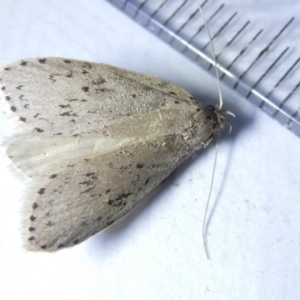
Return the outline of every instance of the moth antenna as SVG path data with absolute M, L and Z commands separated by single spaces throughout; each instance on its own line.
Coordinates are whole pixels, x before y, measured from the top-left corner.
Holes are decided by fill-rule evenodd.
M 216 145 L 216 149 L 214 163 L 211 181 L 209 193 L 208 198 L 206 205 L 203 222 L 202 232 L 202 236 L 203 240 L 204 248 L 207 259 L 211 259 L 210 258 L 207 245 L 206 234 L 206 223 L 207 213 L 211 197 L 214 180 L 215 172 L 216 168 L 218 151 L 219 147 L 219 140 L 220 136 L 219 132 L 217 132 Z
M 203 222 L 202 233 L 203 244 L 205 252 L 207 259 L 211 259 L 210 258 L 207 245 L 206 232 L 206 222 L 208 209 L 210 202 L 214 181 L 217 159 L 219 146 L 220 132 L 218 131 L 217 130 L 216 149 L 214 163 L 211 181 L 209 194 L 207 200 L 204 216 Z M 201 6 L 200 1 L 197 0 L 198 8 L 199 10 L 204 23 L 207 34 L 208 35 L 211 48 L 211 51 L 214 63 L 215 71 L 218 84 L 219 104 L 218 110 L 221 110 L 223 105 L 223 100 L 222 96 L 220 80 L 217 65 L 216 57 L 214 48 L 210 32 Z M 229 124 L 230 126 L 230 132 L 231 130 L 231 124 Z
M 223 106 L 223 100 L 222 96 L 221 87 L 218 70 L 217 65 L 216 57 L 214 48 L 210 32 L 208 27 L 207 22 L 205 17 L 199 0 L 197 0 L 198 8 L 199 10 L 204 23 L 207 34 L 208 35 L 211 48 L 212 55 L 214 63 L 215 71 L 218 84 L 219 103 L 218 111 L 219 110 L 221 110 Z

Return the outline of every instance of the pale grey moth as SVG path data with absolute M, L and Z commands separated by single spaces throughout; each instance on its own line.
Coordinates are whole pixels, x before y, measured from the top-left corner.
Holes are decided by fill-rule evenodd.
M 13 163 L 29 179 L 29 186 L 25 196 L 24 223 L 24 245 L 29 250 L 55 251 L 59 249 L 72 246 L 81 242 L 124 217 L 141 200 L 152 191 L 182 162 L 200 148 L 206 146 L 211 142 L 213 135 L 223 127 L 225 122 L 224 111 L 196 102 L 190 94 L 178 86 L 160 78 L 103 64 L 60 58 L 46 57 L 48 58 L 27 59 L 8 65 L 0 71 L 0 83 L 3 102 L 6 106 L 6 112 L 15 115 L 25 132 L 12 138 L 6 152 Z

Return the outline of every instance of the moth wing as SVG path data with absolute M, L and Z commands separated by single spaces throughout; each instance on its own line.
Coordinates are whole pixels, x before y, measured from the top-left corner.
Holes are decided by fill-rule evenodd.
M 170 108 L 176 106 L 180 109 L 180 105 L 195 107 L 196 102 L 190 94 L 178 86 L 160 78 L 107 65 L 70 59 L 48 57 L 48 58 L 27 59 L 8 65 L 0 71 L 0 90 L 6 103 L 6 111 L 15 114 L 25 127 L 36 133 L 65 136 L 92 136 L 96 134 L 98 137 L 115 136 L 128 136 L 128 130 L 121 131 L 118 122 L 126 121 L 136 115 L 144 115 L 150 111 Z M 138 122 L 135 126 L 140 127 Z
M 119 220 L 124 216 L 142 199 L 160 184 L 181 162 L 186 157 L 182 156 L 183 149 L 178 144 L 176 135 L 145 142 L 136 141 L 105 154 L 98 153 L 74 160 L 62 159 L 55 162 L 43 171 L 44 175 L 32 178 L 32 187 L 27 196 L 26 202 L 24 242 L 27 250 L 36 250 L 55 251 L 61 248 L 72 246 L 81 242 Z M 172 152 L 170 154 L 170 147 L 174 147 Z
M 8 147 L 7 153 L 12 160 L 32 181 L 26 196 L 25 231 L 25 244 L 28 249 L 52 251 L 78 243 L 122 218 L 144 197 L 149 193 L 163 180 L 186 158 L 196 150 L 208 144 L 214 132 L 215 113 L 212 109 L 201 104 L 197 104 L 190 94 L 174 84 L 155 77 L 106 65 L 59 58 L 45 58 L 24 60 L 7 66 L 0 73 L 0 89 L 8 107 L 30 131 L 25 134 L 17 136 Z

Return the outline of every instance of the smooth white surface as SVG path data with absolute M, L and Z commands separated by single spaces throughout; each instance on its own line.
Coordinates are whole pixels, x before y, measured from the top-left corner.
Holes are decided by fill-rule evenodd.
M 238 97 L 224 89 L 224 100 L 237 116 L 232 135 L 225 133 L 221 143 L 208 231 L 208 244 L 211 260 L 206 259 L 203 249 L 201 232 L 204 209 L 209 189 L 214 155 L 213 147 L 200 152 L 195 160 L 190 160 L 175 172 L 160 189 L 142 203 L 125 219 L 80 245 L 53 254 L 25 252 L 21 247 L 20 232 L 20 214 L 24 184 L 10 173 L 5 159 L 1 159 L 0 172 L 1 191 L 0 212 L 0 299 L 148 299 L 252 299 L 300 299 L 299 273 L 300 269 L 300 187 L 299 183 L 300 149 L 300 140 L 275 121 L 249 104 L 239 102 Z M 90 0 L 41 1 L 27 0 L 2 0 L 0 6 L 0 65 L 22 58 L 41 56 L 60 56 L 102 62 L 154 74 L 178 83 L 198 97 L 215 104 L 217 100 L 216 84 L 212 78 L 206 78 L 201 70 L 104 1 Z M 0 135 L 4 138 L 11 134 L 11 127 L 2 114 L 0 120 Z

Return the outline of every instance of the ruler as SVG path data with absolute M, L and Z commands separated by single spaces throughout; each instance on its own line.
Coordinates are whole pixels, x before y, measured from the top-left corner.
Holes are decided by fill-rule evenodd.
M 232 5 L 228 5 L 214 0 L 206 0 L 201 3 L 211 34 L 215 50 L 221 81 L 241 95 L 241 99 L 249 100 L 298 136 L 300 136 L 300 59 L 296 46 L 291 41 L 291 34 L 299 28 L 299 21 L 293 16 L 283 16 L 280 11 L 273 23 L 262 10 L 262 20 L 253 22 L 251 16 L 245 14 L 241 6 L 237 9 Z M 199 22 L 201 18 L 195 0 L 107 0 L 138 23 L 209 72 L 214 72 L 214 62 L 211 56 L 211 51 L 204 25 Z M 260 8 L 267 12 L 270 7 L 270 2 L 264 1 L 264 6 Z M 294 40 L 298 40 L 295 35 Z

